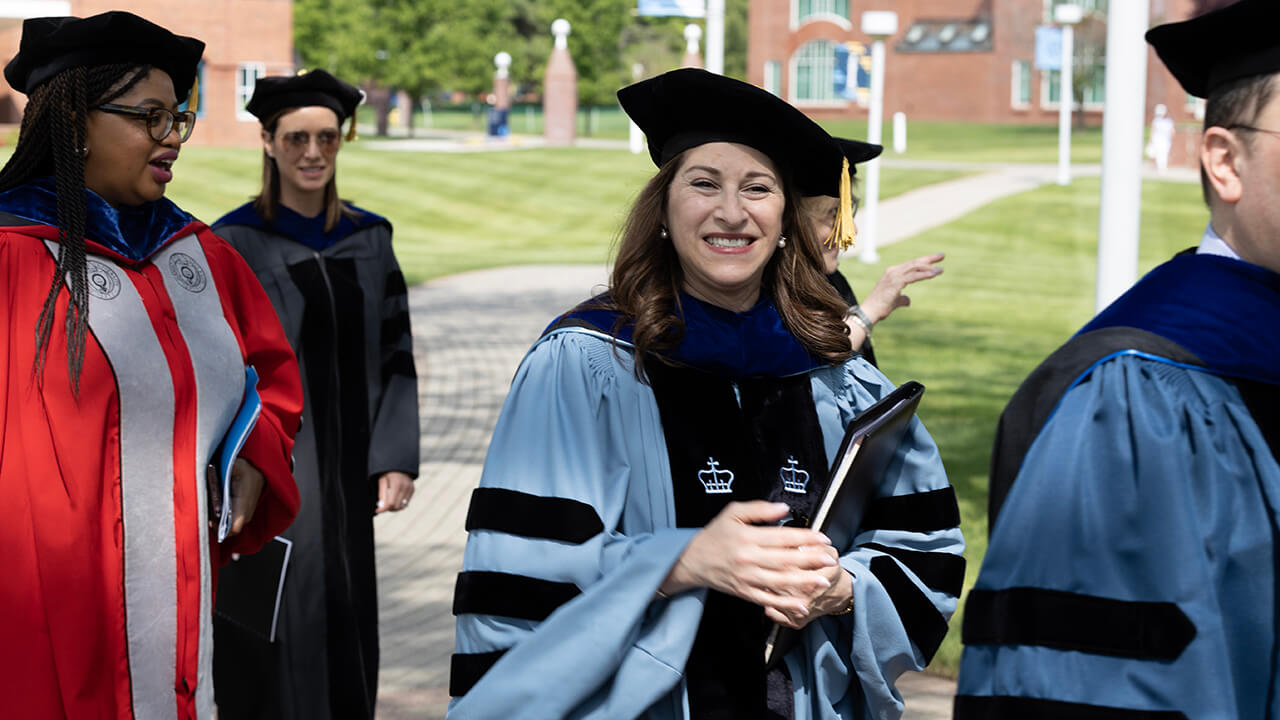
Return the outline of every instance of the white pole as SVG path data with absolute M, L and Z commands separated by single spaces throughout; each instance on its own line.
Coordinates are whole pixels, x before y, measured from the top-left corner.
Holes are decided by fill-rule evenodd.
M 1061 27 L 1061 55 L 1059 113 L 1059 155 L 1057 183 L 1062 186 L 1068 186 L 1071 181 L 1070 167 L 1071 121 L 1073 98 L 1073 25 L 1064 23 Z
M 639 154 L 643 152 L 645 148 L 645 140 L 644 135 L 639 126 L 633 120 L 629 122 L 629 149 L 632 154 Z M 637 82 L 643 78 L 644 70 L 643 65 L 639 63 L 635 63 L 632 67 L 632 81 Z
M 859 260 L 868 263 L 876 263 L 879 259 L 877 248 L 878 199 L 880 179 L 880 158 L 866 162 L 866 178 L 864 206 L 859 213 L 858 226 Z M 867 141 L 874 144 L 882 144 L 882 123 L 884 83 L 885 48 L 884 37 L 876 37 L 872 44 L 871 56 L 872 60 Z
M 708 0 L 707 4 L 706 25 L 706 70 L 718 74 L 723 74 L 724 68 L 724 28 L 725 0 Z
M 1096 310 L 1101 311 L 1130 287 L 1137 277 L 1141 197 L 1141 172 L 1145 114 L 1147 47 L 1143 37 L 1149 23 L 1149 8 L 1146 2 L 1111 2 L 1108 11 L 1105 107 L 1103 122 L 1103 152 L 1099 228 Z

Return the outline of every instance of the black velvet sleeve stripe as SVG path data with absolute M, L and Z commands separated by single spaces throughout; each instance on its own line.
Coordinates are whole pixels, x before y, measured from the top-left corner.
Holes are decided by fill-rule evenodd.
M 930 662 L 947 633 L 948 625 L 946 620 L 929 599 L 910 579 L 894 560 L 888 557 L 875 557 L 870 564 L 870 569 L 887 591 L 911 640 L 923 654 L 926 663 Z
M 384 296 L 389 297 L 407 294 L 407 287 L 402 273 L 398 270 L 393 270 L 386 275 L 384 289 Z
M 570 499 L 538 496 L 512 490 L 496 488 L 479 488 L 473 491 L 466 521 L 466 531 L 491 530 L 526 537 L 553 540 L 569 543 L 580 544 L 604 531 L 604 526 L 599 516 L 589 504 Z
M 960 517 L 954 489 L 949 486 L 938 490 L 895 496 L 877 498 L 870 503 L 863 522 L 863 529 L 880 529 L 925 532 L 948 529 L 959 526 Z
M 416 371 L 413 357 L 410 352 L 403 350 L 394 352 L 384 360 L 382 368 L 382 380 L 384 384 L 393 376 L 398 375 L 409 377 L 416 377 Z
M 386 317 L 382 321 L 380 332 L 380 340 L 383 346 L 394 345 L 406 336 L 410 335 L 410 314 L 406 309 Z
M 967 645 L 1027 645 L 1142 660 L 1174 660 L 1196 636 L 1196 627 L 1175 603 L 1167 602 L 1136 602 L 1030 587 L 1019 587 L 1002 590 L 972 590 L 968 596 L 963 627 L 963 642 Z
M 872 543 L 861 547 L 879 551 L 892 556 L 908 568 L 930 589 L 946 593 L 957 598 L 962 590 L 966 565 L 964 557 L 947 553 L 918 551 Z
M 543 620 L 562 605 L 581 593 L 574 583 L 557 582 L 508 573 L 481 571 L 465 571 L 458 574 L 452 610 L 455 616 L 465 614 L 483 614 L 538 621 Z
M 471 654 L 455 653 L 451 659 L 451 669 L 449 687 L 450 697 L 460 697 L 466 694 L 505 653 L 506 649 L 492 652 Z
M 975 696 L 957 695 L 954 705 L 954 720 L 1025 720 L 1032 717 L 1038 720 L 1187 720 L 1187 716 L 1181 712 L 1128 709 L 1049 700 L 1044 699 L 1000 696 Z

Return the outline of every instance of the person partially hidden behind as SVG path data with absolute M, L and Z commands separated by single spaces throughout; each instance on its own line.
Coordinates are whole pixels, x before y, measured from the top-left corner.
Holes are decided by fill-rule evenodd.
M 1001 419 L 991 465 L 989 550 L 966 607 L 955 718 L 1263 718 L 1280 716 L 1277 539 L 1280 535 L 1280 135 L 1280 7 L 1274 0 L 1245 0 L 1196 18 L 1151 29 L 1145 37 L 1188 94 L 1207 98 L 1200 162 L 1210 220 L 1198 248 L 1158 266 L 1037 368 L 1012 398 Z
M 815 178 L 818 193 L 802 199 L 802 211 L 812 227 L 813 234 L 823 241 L 822 258 L 827 279 L 837 291 L 848 307 L 845 317 L 853 347 L 872 365 L 879 367 L 870 338 L 873 326 L 885 319 L 898 308 L 910 305 L 910 297 L 903 293 L 907 285 L 936 277 L 944 271 L 938 264 L 946 256 L 942 253 L 926 255 L 887 268 L 865 300 L 860 303 L 847 279 L 839 269 L 840 253 L 848 248 L 836 240 L 841 223 L 850 223 L 851 236 L 856 237 L 854 218 L 858 201 L 852 194 L 852 188 L 841 181 L 841 173 L 828 170 L 826 178 Z M 856 164 L 877 158 L 883 150 L 882 146 L 849 139 L 835 138 L 841 161 L 847 167 L 850 180 L 856 175 Z M 846 206 L 849 214 L 847 219 L 840 217 Z

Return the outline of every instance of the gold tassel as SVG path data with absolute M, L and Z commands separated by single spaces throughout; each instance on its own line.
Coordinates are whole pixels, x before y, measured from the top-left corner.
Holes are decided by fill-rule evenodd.
M 823 243 L 828 247 L 837 247 L 842 251 L 847 250 L 855 245 L 856 229 L 853 218 L 851 181 L 849 169 L 849 162 L 847 157 L 842 159 L 842 166 L 839 190 L 839 203 L 836 217 L 831 233 Z
M 349 129 L 346 135 L 346 142 L 352 142 L 357 139 L 356 118 L 356 113 L 353 112 Z
M 192 86 L 189 92 L 188 101 L 188 110 L 194 113 L 198 112 L 199 90 L 199 74 L 197 73 L 193 80 Z

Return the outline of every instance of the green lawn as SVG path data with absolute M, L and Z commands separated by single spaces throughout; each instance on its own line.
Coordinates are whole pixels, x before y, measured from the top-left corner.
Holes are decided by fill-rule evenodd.
M 966 588 L 973 583 L 986 547 L 986 495 L 988 460 L 998 416 L 1011 394 L 1029 371 L 1092 316 L 1095 287 L 1099 181 L 1079 180 L 1067 188 L 1052 185 L 992 203 L 954 222 L 882 250 L 880 264 L 871 268 L 849 259 L 841 267 L 857 290 L 869 289 L 884 267 L 925 253 L 946 251 L 945 272 L 938 278 L 909 288 L 913 306 L 899 311 L 875 331 L 876 352 L 885 373 L 895 381 L 920 380 L 928 389 L 919 413 L 938 444 L 960 501 L 969 563 Z M 1197 241 L 1208 217 L 1196 185 L 1149 182 L 1144 184 L 1140 273 Z M 932 668 L 939 673 L 954 674 L 960 656 L 959 614 Z
M 339 185 L 342 196 L 389 218 L 395 227 L 396 250 L 410 283 L 467 270 L 513 264 L 606 262 L 615 236 L 631 200 L 654 171 L 647 154 L 635 155 L 618 150 L 554 149 L 517 150 L 499 153 L 411 153 L 379 151 L 363 140 L 345 149 L 339 157 Z M 258 150 L 191 147 L 183 149 L 168 196 L 197 217 L 211 222 L 248 199 L 259 187 L 261 154 Z M 886 169 L 882 172 L 882 197 L 891 197 L 910 189 L 959 176 L 957 172 Z
M 884 157 L 937 161 L 1047 163 L 1057 163 L 1058 130 L 1056 125 L 1008 125 L 998 124 L 912 121 L 908 117 L 906 153 L 899 155 L 892 151 L 893 137 L 890 118 L 885 117 L 882 138 L 887 149 Z M 1076 163 L 1096 163 L 1101 161 L 1101 127 L 1072 130 L 1071 162 Z M 866 138 L 866 121 L 840 120 L 820 123 L 830 132 L 838 136 L 856 138 Z

